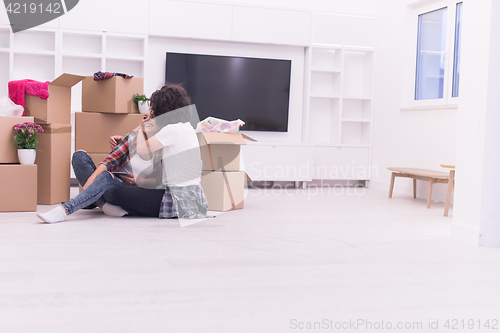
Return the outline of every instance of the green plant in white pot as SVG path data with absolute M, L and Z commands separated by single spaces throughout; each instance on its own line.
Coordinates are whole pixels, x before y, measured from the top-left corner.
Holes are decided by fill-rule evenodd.
M 15 134 L 14 138 L 18 146 L 18 157 L 21 164 L 34 164 L 36 156 L 36 152 L 38 145 L 37 134 L 44 131 L 40 125 L 30 122 L 25 122 L 23 123 L 14 125 L 13 130 L 16 134 Z
M 143 94 L 135 94 L 133 97 L 133 101 L 137 110 L 142 114 L 144 114 L 148 112 L 149 108 L 149 98 L 147 98 L 147 96 Z

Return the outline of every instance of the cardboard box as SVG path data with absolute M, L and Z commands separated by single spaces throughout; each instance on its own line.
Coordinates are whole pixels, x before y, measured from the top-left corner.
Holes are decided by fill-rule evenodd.
M 17 152 L 18 146 L 14 139 L 13 126 L 17 124 L 21 124 L 25 122 L 34 122 L 34 117 L 16 117 L 0 116 L 0 163 L 19 163 Z
M 230 171 L 240 171 L 240 146 L 246 144 L 245 139 L 252 141 L 257 141 L 241 133 L 233 134 L 209 132 L 201 132 L 197 133 L 199 142 L 202 161 L 202 170 L 211 171 L 219 170 Z
M 88 154 L 96 166 L 98 166 L 103 160 L 109 156 L 109 153 L 88 153 Z M 109 148 L 109 145 L 108 146 Z
M 135 94 L 144 94 L 143 82 L 143 78 L 137 78 L 135 77 L 127 79 L 120 76 L 116 76 L 100 81 L 94 81 L 93 76 L 88 76 L 83 80 L 82 87 L 82 111 L 87 112 L 120 113 L 139 113 L 136 109 L 132 99 Z
M 109 140 L 110 136 L 117 135 L 125 136 L 140 125 L 143 118 L 143 114 L 109 114 L 101 113 L 75 112 L 75 151 L 83 150 L 89 153 L 109 153 L 111 150 L 109 144 Z
M 37 165 L 4 164 L 0 164 L 0 212 L 16 212 L 37 211 Z
M 201 184 L 205 193 L 209 205 L 208 209 L 216 211 L 226 211 L 238 209 L 243 209 L 244 205 L 244 188 L 246 176 L 246 173 L 242 171 L 229 172 L 215 171 L 202 171 Z
M 86 77 L 83 76 L 75 75 L 64 73 L 50 83 L 48 87 L 49 95 L 49 99 L 42 99 L 37 96 L 33 96 L 28 94 L 25 95 L 25 115 L 34 117 L 36 123 L 43 124 L 53 123 L 64 124 L 70 124 L 71 120 L 71 87 L 75 85 Z
M 44 131 L 38 135 L 39 144 L 38 148 L 42 151 L 37 151 L 37 155 L 35 163 L 38 165 L 38 204 L 50 205 L 59 203 L 70 200 L 70 179 L 71 157 L 71 125 L 67 124 L 42 124 Z

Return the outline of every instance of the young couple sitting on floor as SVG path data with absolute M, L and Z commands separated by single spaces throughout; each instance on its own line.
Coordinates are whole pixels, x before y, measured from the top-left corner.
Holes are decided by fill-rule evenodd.
M 72 163 L 77 180 L 83 187 L 83 191 L 74 198 L 45 213 L 38 213 L 39 217 L 47 223 L 62 222 L 69 215 L 80 209 L 100 207 L 107 216 L 141 216 L 165 218 L 186 218 L 191 219 L 207 217 L 208 204 L 200 182 L 202 164 L 197 136 L 190 122 L 192 115 L 196 111 L 184 89 L 178 85 L 166 85 L 153 93 L 150 99 L 150 109 L 142 121 L 141 126 L 124 137 L 114 136 L 110 138 L 110 144 L 113 149 L 110 155 L 96 167 L 89 155 L 84 151 L 78 151 L 73 154 Z

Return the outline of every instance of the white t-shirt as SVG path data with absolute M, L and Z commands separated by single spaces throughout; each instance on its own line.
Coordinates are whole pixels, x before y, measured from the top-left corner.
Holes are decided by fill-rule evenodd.
M 155 136 L 163 146 L 163 184 L 170 186 L 180 186 L 178 187 L 200 184 L 202 164 L 198 140 L 195 131 L 189 122 L 166 125 Z

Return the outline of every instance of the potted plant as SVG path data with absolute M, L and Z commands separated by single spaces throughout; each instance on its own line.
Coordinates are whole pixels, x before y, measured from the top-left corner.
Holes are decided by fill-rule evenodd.
M 13 130 L 16 133 L 14 137 L 15 140 L 18 145 L 18 157 L 21 164 L 34 164 L 36 156 L 36 152 L 38 144 L 37 136 L 38 132 L 44 132 L 43 128 L 39 125 L 31 122 L 25 122 L 23 123 L 14 125 Z
M 135 94 L 133 97 L 133 101 L 137 110 L 141 113 L 144 114 L 149 110 L 149 98 L 145 97 L 147 96 L 143 94 L 142 95 L 138 94 Z

